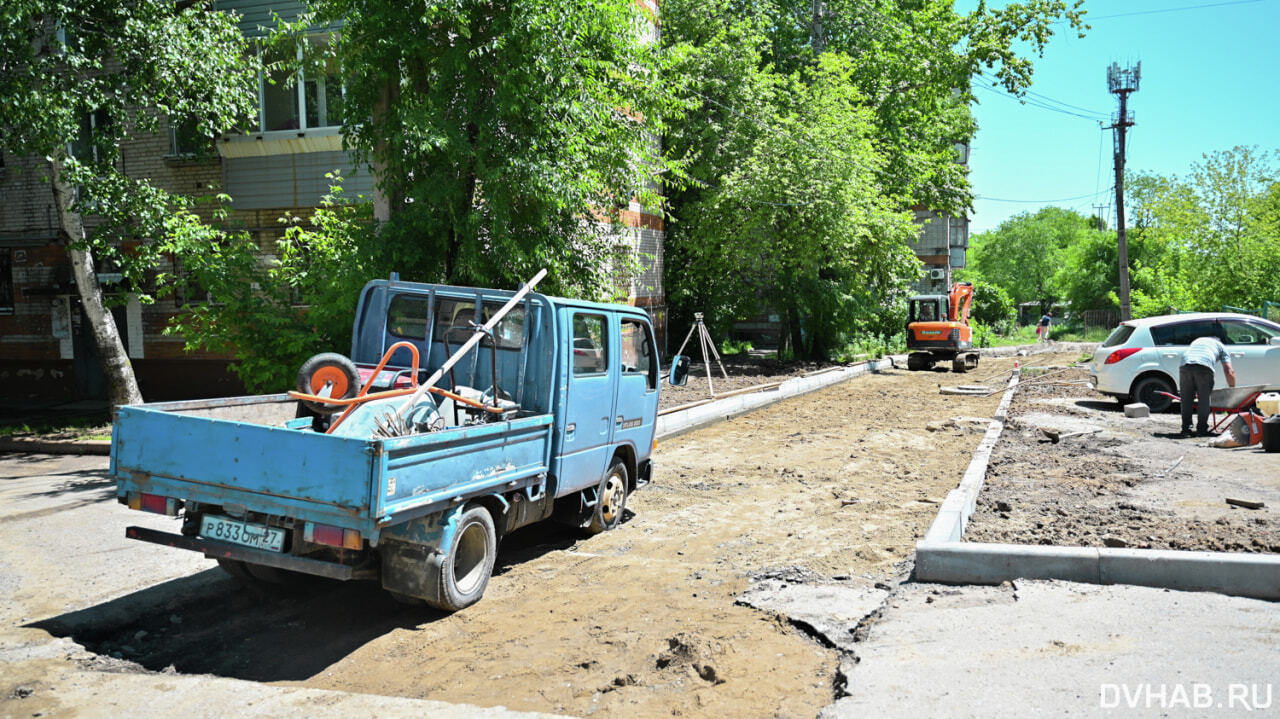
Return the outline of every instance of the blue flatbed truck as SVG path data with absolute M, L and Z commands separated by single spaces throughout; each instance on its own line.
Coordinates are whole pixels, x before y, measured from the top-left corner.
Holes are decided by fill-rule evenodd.
M 111 469 L 122 505 L 175 518 L 175 533 L 132 526 L 125 532 L 130 538 L 202 552 L 242 581 L 280 583 L 298 573 L 344 580 L 377 580 L 397 598 L 455 611 L 480 600 L 492 572 L 499 537 L 520 527 L 552 517 L 599 533 L 619 525 L 630 493 L 652 480 L 654 435 L 661 373 L 653 328 L 645 311 L 633 307 L 556 298 L 529 292 L 493 326 L 487 337 L 440 379 L 439 386 L 457 396 L 483 394 L 487 405 L 500 398 L 505 411 L 496 416 L 443 398 L 430 400 L 434 422 L 407 436 L 381 437 L 364 432 L 326 432 L 331 419 L 301 410 L 298 399 L 281 394 L 121 406 L 112 432 Z M 441 367 L 464 336 L 498 313 L 514 292 L 405 282 L 394 277 L 366 284 L 358 304 L 350 353 L 362 381 L 384 390 L 416 384 L 409 345 L 420 352 L 422 377 Z M 674 358 L 671 380 L 681 385 L 687 358 Z M 373 372 L 385 354 L 387 366 Z

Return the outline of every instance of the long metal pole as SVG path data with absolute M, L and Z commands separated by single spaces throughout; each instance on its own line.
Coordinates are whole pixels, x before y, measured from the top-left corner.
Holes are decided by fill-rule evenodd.
M 438 380 L 473 348 L 500 322 L 502 318 L 522 300 L 548 272 L 544 267 L 513 296 L 479 329 L 438 369 L 403 403 L 396 413 L 396 417 L 402 420 Z

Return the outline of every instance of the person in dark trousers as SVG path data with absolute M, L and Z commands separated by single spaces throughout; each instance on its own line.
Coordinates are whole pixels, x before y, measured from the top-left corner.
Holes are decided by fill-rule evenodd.
M 1052 319 L 1052 312 L 1050 311 L 1043 315 L 1040 319 L 1037 327 L 1038 341 L 1041 342 L 1049 342 L 1049 335 Z
M 1198 401 L 1196 434 L 1208 435 L 1208 418 L 1211 410 L 1210 397 L 1215 381 L 1214 374 L 1217 364 L 1221 361 L 1228 386 L 1235 387 L 1236 377 L 1229 355 L 1222 342 L 1212 337 L 1201 337 L 1192 341 L 1185 352 L 1179 374 L 1181 410 L 1181 433 L 1190 436 L 1193 396 Z

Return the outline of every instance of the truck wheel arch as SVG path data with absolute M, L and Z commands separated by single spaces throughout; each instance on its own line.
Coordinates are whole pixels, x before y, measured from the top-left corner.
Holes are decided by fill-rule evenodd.
M 610 466 L 617 461 L 622 461 L 627 469 L 628 475 L 628 484 L 627 489 L 628 493 L 636 491 L 636 483 L 638 475 L 637 468 L 636 452 L 633 446 L 629 444 L 620 444 L 615 451 L 613 457 L 610 461 Z

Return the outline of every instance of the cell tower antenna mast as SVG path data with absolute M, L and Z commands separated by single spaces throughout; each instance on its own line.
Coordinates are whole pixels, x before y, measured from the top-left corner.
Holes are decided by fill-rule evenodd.
M 1107 81 L 1110 94 L 1118 95 L 1119 109 L 1110 127 L 1114 132 L 1115 182 L 1118 247 L 1120 319 L 1124 321 L 1131 319 L 1130 290 L 1124 197 L 1124 175 L 1126 148 L 1126 129 L 1134 125 L 1133 115 L 1127 109 L 1128 96 L 1139 89 L 1141 73 L 1141 63 L 1123 69 L 1114 61 L 1107 69 Z

